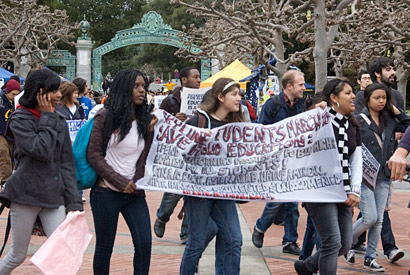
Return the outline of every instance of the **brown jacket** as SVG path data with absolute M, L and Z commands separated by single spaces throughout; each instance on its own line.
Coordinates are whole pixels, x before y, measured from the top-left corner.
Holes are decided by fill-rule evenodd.
M 91 166 L 101 178 L 106 180 L 115 187 L 122 192 L 127 184 L 130 181 L 118 173 L 106 162 L 102 149 L 104 124 L 106 117 L 106 109 L 103 108 L 97 112 L 94 118 L 94 122 L 87 151 L 87 159 Z M 145 170 L 145 162 L 151 146 L 153 138 L 153 131 L 148 131 L 145 137 L 145 147 L 139 159 L 136 164 L 136 171 L 133 180 L 134 182 L 144 176 Z M 135 195 L 141 196 L 145 196 L 144 190 L 136 190 Z

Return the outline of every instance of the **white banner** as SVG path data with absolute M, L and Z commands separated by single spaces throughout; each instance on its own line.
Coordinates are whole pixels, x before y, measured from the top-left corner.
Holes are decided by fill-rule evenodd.
M 193 89 L 184 87 L 181 93 L 181 105 L 180 112 L 184 113 L 189 117 L 193 115 L 196 110 L 198 105 L 200 104 L 202 100 L 204 95 L 211 87 L 202 88 L 198 89 Z
M 168 95 L 157 95 L 155 96 L 154 97 L 154 106 L 156 109 L 160 109 L 159 108 L 162 102 L 167 96 Z
M 362 147 L 363 169 L 363 181 L 373 192 L 376 185 L 377 177 L 380 166 L 379 162 L 376 160 L 372 154 L 362 142 Z
M 332 126 L 329 122 L 328 113 L 318 108 L 267 126 L 250 123 L 232 123 L 211 130 L 188 126 L 163 110 L 154 111 L 159 120 L 155 127 L 154 139 L 146 163 L 145 177 L 136 182 L 138 188 L 188 195 L 217 198 L 251 200 L 297 201 L 314 202 L 343 202 L 347 198 L 343 187 L 342 172 Z
M 73 143 L 77 134 L 78 130 L 88 121 L 85 120 L 66 120 L 70 136 L 71 142 Z

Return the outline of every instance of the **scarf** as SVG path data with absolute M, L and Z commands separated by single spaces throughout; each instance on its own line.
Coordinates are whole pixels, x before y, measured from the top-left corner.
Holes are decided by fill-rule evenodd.
M 348 141 L 347 130 L 348 126 L 349 126 L 347 117 L 342 115 L 334 110 L 335 109 L 329 108 L 329 114 L 332 119 L 332 124 L 338 128 L 338 146 L 339 158 L 341 162 L 343 175 L 343 180 L 345 191 L 350 191 L 349 170 L 349 162 L 347 142 Z

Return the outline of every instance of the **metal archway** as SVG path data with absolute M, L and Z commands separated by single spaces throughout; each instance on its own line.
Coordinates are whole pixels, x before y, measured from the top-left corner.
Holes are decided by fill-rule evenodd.
M 114 38 L 109 42 L 100 46 L 93 51 L 92 60 L 93 86 L 94 89 L 99 89 L 102 77 L 101 66 L 101 60 L 103 55 L 114 50 L 131 45 L 142 44 L 160 44 L 173 46 L 179 48 L 187 48 L 179 37 L 180 32 L 172 29 L 172 27 L 163 23 L 162 17 L 154 11 L 150 11 L 144 15 L 140 23 L 136 24 L 131 28 L 123 30 L 117 32 Z M 201 60 L 201 79 L 207 79 L 210 74 L 210 60 Z M 201 51 L 198 47 L 194 46 L 189 50 L 195 53 Z
M 75 77 L 76 63 L 76 57 L 66 50 L 52 50 L 45 66 L 65 66 L 66 68 L 66 72 L 65 76 L 72 81 Z

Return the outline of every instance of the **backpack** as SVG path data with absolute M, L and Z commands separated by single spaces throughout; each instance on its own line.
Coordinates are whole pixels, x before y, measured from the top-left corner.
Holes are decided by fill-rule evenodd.
M 94 122 L 94 118 L 91 118 L 79 129 L 72 147 L 74 156 L 76 173 L 77 182 L 77 186 L 79 190 L 91 188 L 93 187 L 96 181 L 98 176 L 94 169 L 92 168 L 87 159 L 87 150 Z M 106 119 L 104 123 L 103 144 L 102 150 L 104 155 L 105 155 L 109 139 L 111 135 L 112 131 L 112 112 L 110 108 L 106 108 Z

